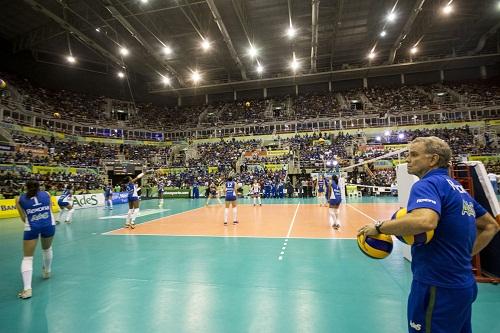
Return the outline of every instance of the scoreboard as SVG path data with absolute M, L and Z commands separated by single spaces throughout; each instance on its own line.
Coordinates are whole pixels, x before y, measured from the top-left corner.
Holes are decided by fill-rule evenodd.
M 115 164 L 113 167 L 113 173 L 116 175 L 134 175 L 135 173 L 135 165 L 133 164 Z

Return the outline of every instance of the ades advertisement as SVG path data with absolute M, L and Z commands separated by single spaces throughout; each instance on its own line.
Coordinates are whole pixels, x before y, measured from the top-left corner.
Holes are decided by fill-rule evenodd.
M 99 207 L 104 206 L 104 194 L 102 193 L 98 193 L 94 194 L 74 195 L 73 196 L 73 207 L 76 209 L 88 208 L 95 207 Z

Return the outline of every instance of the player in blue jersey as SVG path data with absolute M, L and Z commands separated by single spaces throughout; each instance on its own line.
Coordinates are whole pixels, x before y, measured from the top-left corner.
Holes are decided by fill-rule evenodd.
M 316 186 L 316 193 L 318 202 L 321 208 L 324 204 L 326 207 L 326 198 L 325 194 L 326 188 L 325 180 L 323 175 L 320 175 L 317 181 Z
M 140 189 L 137 183 L 137 181 L 141 179 L 144 175 L 144 173 L 140 173 L 137 177 L 133 178 L 129 176 L 128 178 L 128 182 L 126 186 L 126 190 L 128 193 L 128 200 L 129 208 L 126 220 L 125 227 L 133 229 L 135 228 L 135 221 L 139 214 L 140 197 L 138 193 L 139 189 Z
M 434 236 L 427 245 L 411 245 L 413 279 L 407 307 L 408 325 L 408 332 L 428 332 L 439 333 L 471 333 L 471 307 L 477 296 L 477 288 L 471 265 L 472 256 L 480 252 L 491 240 L 499 230 L 499 226 L 491 215 L 469 195 L 462 186 L 448 175 L 448 168 L 451 156 L 451 150 L 446 142 L 436 137 L 419 137 L 409 144 L 408 173 L 420 178 L 411 188 L 407 208 L 408 214 L 395 220 L 382 221 L 363 226 L 357 234 L 374 235 L 381 233 L 395 235 L 413 235 L 434 230 Z
M 60 208 L 60 211 L 56 221 L 58 225 L 61 221 L 65 221 L 65 223 L 70 224 L 72 221 L 72 217 L 74 212 L 73 201 L 73 194 L 72 185 L 68 184 L 60 196 L 58 200 L 58 204 Z
M 338 185 L 338 178 L 335 174 L 332 178 L 331 182 L 325 182 L 328 186 L 328 191 L 327 191 L 329 207 L 329 220 L 330 224 L 333 229 L 338 230 L 340 227 L 339 211 L 339 207 L 342 201 L 340 188 Z
M 199 199 L 199 184 L 198 180 L 194 179 L 193 183 L 192 184 L 192 198 L 195 199 Z
M 32 297 L 32 287 L 33 257 L 39 236 L 41 239 L 43 262 L 43 266 L 42 277 L 46 279 L 50 277 L 51 273 L 51 266 L 53 255 L 52 246 L 52 242 L 55 231 L 55 224 L 51 210 L 51 197 L 49 193 L 44 191 L 40 191 L 40 186 L 38 182 L 29 180 L 26 184 L 26 192 L 16 199 L 16 206 L 21 219 L 25 225 L 24 229 L 23 246 L 23 259 L 21 265 L 21 269 L 23 284 L 23 289 L 18 295 L 19 298 L 26 299 Z
M 237 185 L 236 183 L 231 176 L 226 179 L 227 180 L 225 184 L 225 202 L 224 221 L 224 225 L 227 225 L 228 223 L 229 208 L 231 205 L 233 212 L 233 223 L 234 225 L 238 224 L 237 215 L 237 206 L 236 197 Z
M 104 185 L 104 195 L 105 205 L 105 209 L 113 210 L 113 205 L 112 201 L 113 189 L 111 183 Z

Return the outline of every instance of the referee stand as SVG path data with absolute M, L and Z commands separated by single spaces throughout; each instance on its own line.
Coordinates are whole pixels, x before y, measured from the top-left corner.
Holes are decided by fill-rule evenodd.
M 486 172 L 484 166 L 481 162 L 471 161 L 466 162 L 460 162 L 452 166 L 450 169 L 451 176 L 461 184 L 467 192 L 491 214 L 496 220 L 500 224 L 500 208 L 495 194 Z M 472 260 L 473 271 L 476 281 L 495 284 L 500 283 L 500 238 L 497 234 L 486 248 L 482 250 L 480 254 L 475 255 Z

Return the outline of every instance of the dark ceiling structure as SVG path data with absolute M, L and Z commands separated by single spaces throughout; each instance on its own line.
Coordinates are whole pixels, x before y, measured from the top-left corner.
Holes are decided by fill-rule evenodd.
M 250 0 L 21 0 L 13 1 L 3 0 L 0 4 L 0 37 L 10 42 L 14 53 L 29 49 L 37 61 L 58 65 L 71 66 L 84 70 L 115 75 L 120 71 L 138 74 L 155 84 L 169 79 L 168 90 L 181 90 L 193 86 L 192 73 L 196 70 L 201 77 L 198 85 L 216 85 L 274 78 L 324 73 L 355 68 L 375 67 L 419 61 L 499 53 L 500 4 L 498 0 Z M 292 26 L 296 35 L 291 39 L 287 32 Z M 251 46 L 257 53 L 256 57 L 248 55 Z M 75 59 L 75 63 L 68 63 L 67 58 L 71 54 Z M 201 42 L 206 41 L 211 48 L 204 50 Z M 122 47 L 129 51 L 127 56 L 120 53 Z M 297 63 L 294 71 L 290 66 L 293 60 Z M 449 4 L 449 14 L 442 8 Z M 387 18 L 391 12 L 394 16 L 392 21 Z M 261 65 L 262 73 L 256 70 Z

